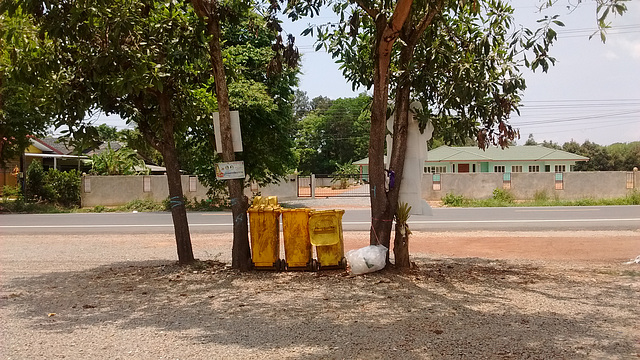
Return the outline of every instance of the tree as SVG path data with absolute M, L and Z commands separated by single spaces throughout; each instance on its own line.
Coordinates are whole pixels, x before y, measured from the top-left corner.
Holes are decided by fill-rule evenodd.
M 222 36 L 223 32 L 222 24 L 224 20 L 230 21 L 244 18 L 254 4 L 252 2 L 207 0 L 191 0 L 196 13 L 206 22 L 207 33 L 209 37 L 209 51 L 211 65 L 215 82 L 215 91 L 218 108 L 222 148 L 221 155 L 224 162 L 236 161 L 236 156 L 233 150 L 230 117 L 230 97 L 225 65 L 223 58 Z M 251 258 L 249 250 L 248 225 L 247 218 L 248 199 L 243 193 L 244 179 L 227 180 L 232 210 L 233 226 L 232 267 L 247 271 L 251 265 Z M 296 66 L 299 56 L 298 52 L 293 45 L 293 36 L 289 37 L 286 44 L 279 33 L 281 28 L 274 14 L 279 8 L 277 0 L 270 3 L 266 28 L 278 34 L 272 47 L 275 53 L 267 68 L 267 74 L 281 72 L 284 66 Z
M 91 173 L 97 175 L 123 175 L 148 174 L 149 172 L 145 165 L 144 161 L 139 158 L 133 149 L 125 147 L 115 151 L 111 147 L 110 143 L 107 143 L 107 149 L 101 153 L 91 156 L 92 164 Z
M 370 99 L 366 94 L 362 94 L 356 98 L 342 98 L 330 101 L 319 101 L 315 104 L 330 104 L 327 109 L 318 108 L 310 113 L 299 122 L 296 137 L 296 148 L 300 161 L 297 169 L 304 173 L 327 174 L 333 173 L 337 169 L 339 164 L 344 164 L 359 160 L 367 156 L 369 124 L 369 111 Z
M 311 104 L 306 93 L 306 92 L 296 89 L 294 93 L 293 106 L 293 111 L 296 122 L 299 121 L 307 115 L 311 110 Z
M 538 144 L 534 138 L 533 134 L 529 134 L 529 136 L 527 140 L 524 145 L 527 146 L 534 146 L 538 145 Z
M 17 158 L 29 144 L 29 135 L 44 136 L 47 129 L 51 122 L 46 115 L 48 108 L 47 98 L 55 97 L 56 91 L 46 85 L 49 78 L 48 74 L 33 70 L 49 56 L 51 49 L 51 44 L 46 37 L 39 37 L 31 18 L 18 9 L 12 16 L 0 13 L 0 167 L 4 166 L 7 160 Z
M 115 113 L 135 123 L 149 144 L 161 153 L 166 167 L 179 263 L 186 264 L 194 261 L 180 177 L 180 166 L 176 152 L 175 136 L 179 128 L 201 114 L 199 110 L 204 107 L 193 94 L 208 81 L 206 40 L 203 36 L 204 25 L 187 4 L 166 1 L 78 2 L 71 0 L 61 0 L 52 2 L 26 1 L 5 2 L 11 15 L 21 8 L 33 16 L 42 33 L 46 34 L 56 45 L 55 59 L 41 68 L 44 72 L 65 75 L 56 77 L 63 85 L 63 90 L 55 100 L 53 115 L 57 117 L 57 125 L 64 124 L 81 132 L 91 131 L 98 132 L 81 122 L 96 107 L 107 113 Z
M 438 119 L 461 125 L 456 131 L 465 135 L 482 124 L 477 134 L 479 146 L 485 147 L 491 144 L 506 146 L 518 134 L 507 122 L 510 112 L 518 109 L 519 93 L 525 86 L 514 58 L 524 50 L 530 50 L 534 57 L 531 62 L 524 56 L 524 65 L 535 69 L 539 67 L 545 72 L 555 60 L 548 56 L 548 48 L 556 38 L 556 33 L 549 25 L 563 25 L 554 17 L 544 19 L 542 27 L 534 32 L 527 29 L 517 32 L 515 38 L 508 39 L 508 30 L 510 22 L 509 7 L 498 1 L 485 2 L 429 1 L 355 1 L 357 8 L 345 2 L 336 3 L 334 9 L 341 19 L 340 24 L 317 28 L 318 39 L 342 64 L 344 75 L 355 85 L 373 86 L 373 93 L 369 153 L 372 217 L 371 244 L 379 243 L 389 247 L 391 224 L 397 205 L 397 189 L 385 194 L 384 149 L 389 89 L 394 86 L 396 91 L 392 149 L 390 167 L 396 173 L 396 187 L 400 187 L 406 149 L 406 130 L 412 87 L 416 85 L 412 78 L 415 62 L 430 65 L 429 60 L 438 58 L 433 46 L 449 42 L 463 46 L 451 47 L 435 68 L 429 67 L 422 73 L 426 78 L 445 73 L 453 85 L 443 87 L 435 97 L 423 90 L 429 87 L 415 89 L 431 102 L 422 103 L 428 108 L 435 104 L 445 110 Z M 602 1 L 604 7 L 611 5 L 620 14 L 625 8 L 621 1 Z M 483 23 L 490 33 L 479 40 L 476 35 L 485 33 L 478 23 Z M 461 53 L 473 59 L 477 57 L 482 61 L 467 63 Z M 467 79 L 487 86 L 468 87 Z M 457 64 L 479 66 L 477 71 L 468 71 L 470 67 Z M 313 34 L 313 27 L 305 32 Z M 476 95 L 472 90 L 482 90 Z M 447 69 L 461 72 L 447 72 Z M 473 112 L 466 117 L 466 111 Z
M 265 21 L 258 14 L 250 13 L 247 18 L 223 26 L 222 38 L 225 45 L 222 49 L 229 86 L 229 107 L 239 111 L 243 141 L 243 152 L 236 154 L 238 160 L 243 160 L 245 164 L 245 171 L 250 181 L 255 181 L 262 184 L 274 182 L 289 174 L 296 165 L 292 132 L 295 127 L 292 106 L 290 102 L 296 82 L 297 70 L 285 66 L 280 73 L 267 73 L 267 69 L 274 53 L 271 47 L 276 35 L 265 27 Z M 220 156 L 213 151 L 214 137 L 213 123 L 209 117 L 201 117 L 180 136 L 179 147 L 184 170 L 197 174 L 200 180 L 208 186 L 218 189 L 222 183 L 215 178 L 214 164 L 221 161 Z M 212 98 L 209 113 L 216 110 L 217 104 L 209 92 L 201 95 Z
M 119 140 L 119 135 L 117 130 L 116 127 L 110 126 L 106 124 L 101 124 L 95 129 L 97 130 L 100 141 L 105 142 L 115 141 Z

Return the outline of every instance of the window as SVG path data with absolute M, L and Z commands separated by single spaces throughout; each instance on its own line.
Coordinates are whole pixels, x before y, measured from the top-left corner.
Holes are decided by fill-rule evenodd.
M 511 166 L 511 172 L 522 172 L 523 168 L 521 165 L 515 165 Z
M 556 173 L 561 172 L 565 172 L 566 170 L 566 165 L 555 165 L 554 168 L 554 170 Z
M 472 164 L 472 172 L 475 173 L 476 171 L 476 164 Z
M 503 165 L 497 165 L 499 166 L 494 166 L 494 172 L 499 173 L 504 173 L 505 171 L 505 166 Z
M 433 173 L 431 174 L 438 173 L 446 173 L 446 166 L 426 166 L 428 167 L 424 167 L 424 173 Z
M 540 172 L 540 168 L 539 165 L 531 165 L 528 167 L 528 171 L 531 172 Z
M 545 172 L 550 172 L 550 165 L 545 165 Z

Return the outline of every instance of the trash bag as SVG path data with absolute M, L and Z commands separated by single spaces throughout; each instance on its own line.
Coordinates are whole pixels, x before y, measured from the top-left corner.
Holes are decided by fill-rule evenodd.
M 345 256 L 350 267 L 351 273 L 356 275 L 360 274 L 369 273 L 381 270 L 386 266 L 386 256 L 388 249 L 382 245 L 371 245 L 366 247 L 355 250 L 352 250 L 346 253 Z

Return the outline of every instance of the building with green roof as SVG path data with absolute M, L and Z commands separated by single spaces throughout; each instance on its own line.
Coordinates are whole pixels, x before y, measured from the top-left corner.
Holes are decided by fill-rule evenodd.
M 422 171 L 426 173 L 483 173 L 492 172 L 496 173 L 535 172 L 572 172 L 577 161 L 588 161 L 589 158 L 564 151 L 540 146 L 512 146 L 504 149 L 493 147 L 483 150 L 476 147 L 456 147 L 442 146 L 429 151 Z

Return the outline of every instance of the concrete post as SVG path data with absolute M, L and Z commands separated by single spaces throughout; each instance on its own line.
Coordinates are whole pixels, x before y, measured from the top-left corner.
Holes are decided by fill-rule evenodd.
M 316 181 L 315 174 L 311 174 L 310 179 L 310 188 L 311 198 L 314 199 L 315 199 L 315 193 Z

